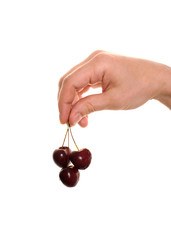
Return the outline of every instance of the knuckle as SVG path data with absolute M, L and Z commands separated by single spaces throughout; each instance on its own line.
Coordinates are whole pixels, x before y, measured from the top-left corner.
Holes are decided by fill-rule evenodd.
M 69 81 L 70 83 L 70 78 L 71 77 L 67 76 L 63 79 L 63 82 L 62 80 L 63 85 L 68 85 Z
M 69 81 L 70 83 L 70 78 L 71 74 L 67 74 L 69 75 L 63 75 L 65 76 L 61 77 L 58 84 L 59 88 L 63 85 L 61 84 L 66 84 L 67 82 L 67 85 Z
M 97 54 L 94 58 L 95 62 L 99 63 L 108 61 L 109 57 L 109 55 L 105 52 L 101 52 Z
M 63 80 L 63 78 L 62 76 L 59 80 L 58 84 L 58 88 L 60 88 L 62 84 Z
M 103 50 L 96 50 L 89 56 L 93 56 L 92 57 L 97 55 L 98 54 L 103 52 Z
M 93 104 L 91 102 L 87 101 L 86 104 L 86 110 L 88 111 L 85 111 L 89 114 L 90 113 L 95 112 L 95 108 Z
M 105 51 L 101 50 L 95 50 L 94 52 L 89 55 L 88 59 L 93 59 L 97 57 L 98 55 L 103 53 Z
M 76 109 L 77 107 L 77 110 L 80 114 L 82 117 L 83 117 L 91 113 L 96 111 L 95 107 L 93 105 L 90 101 L 86 101 L 86 102 L 82 99 L 78 101 L 75 105 L 76 106 L 77 106 L 76 108 L 75 106 L 73 113 L 74 111 L 75 113 Z

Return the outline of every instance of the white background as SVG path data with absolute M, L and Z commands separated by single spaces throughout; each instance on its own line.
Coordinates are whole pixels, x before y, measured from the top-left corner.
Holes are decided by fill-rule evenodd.
M 171 58 L 171 16 L 169 0 L 142 1 L 132 0 L 107 1 L 43 0 L 16 1 L 0 0 L 0 142 L 0 239 L 5 240 L 15 239 L 20 240 L 40 239 L 61 240 L 73 239 L 74 240 L 97 239 L 101 238 L 106 239 L 156 240 L 160 239 L 171 240 L 171 150 L 170 146 L 171 128 L 171 114 L 168 108 L 156 101 L 152 100 L 136 110 L 126 111 L 105 111 L 94 113 L 89 116 L 89 126 L 83 130 L 80 126 L 73 127 L 73 133 L 79 148 L 89 148 L 93 154 L 92 165 L 86 170 L 81 172 L 80 180 L 76 188 L 66 188 L 58 179 L 59 168 L 53 163 L 52 156 L 53 150 L 61 145 L 65 134 L 66 126 L 60 125 L 58 118 L 57 98 L 58 80 L 65 72 L 88 56 L 94 50 L 101 49 L 124 55 L 139 57 L 161 62 L 170 66 Z

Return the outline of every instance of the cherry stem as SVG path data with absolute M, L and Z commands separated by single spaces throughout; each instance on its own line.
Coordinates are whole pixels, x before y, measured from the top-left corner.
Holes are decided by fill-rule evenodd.
M 68 131 L 68 150 L 69 148 L 69 125 L 67 129 Z
M 78 151 L 79 151 L 79 149 L 73 137 L 70 125 L 69 124 L 70 133 L 74 143 Z
M 70 126 L 69 120 L 68 119 L 67 123 L 68 129 Z
M 67 129 L 67 130 L 65 134 L 65 135 L 62 146 L 63 147 L 66 139 L 67 133 L 69 136 L 69 125 Z

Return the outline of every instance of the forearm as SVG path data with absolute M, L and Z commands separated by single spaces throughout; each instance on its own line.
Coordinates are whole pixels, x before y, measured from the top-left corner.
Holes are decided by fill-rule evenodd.
M 170 67 L 163 65 L 161 73 L 159 77 L 160 77 L 161 85 L 161 89 L 159 95 L 154 98 L 159 101 L 165 105 L 170 109 L 171 109 L 171 67 Z

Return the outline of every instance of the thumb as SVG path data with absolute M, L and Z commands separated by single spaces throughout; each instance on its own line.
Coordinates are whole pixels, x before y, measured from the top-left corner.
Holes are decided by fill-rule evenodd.
M 71 126 L 75 125 L 77 123 L 85 116 L 93 112 L 102 110 L 107 109 L 108 109 L 109 100 L 107 95 L 104 93 L 100 93 L 102 94 L 98 94 L 90 95 L 86 97 L 82 98 L 77 102 L 74 104 L 70 113 L 69 121 Z

